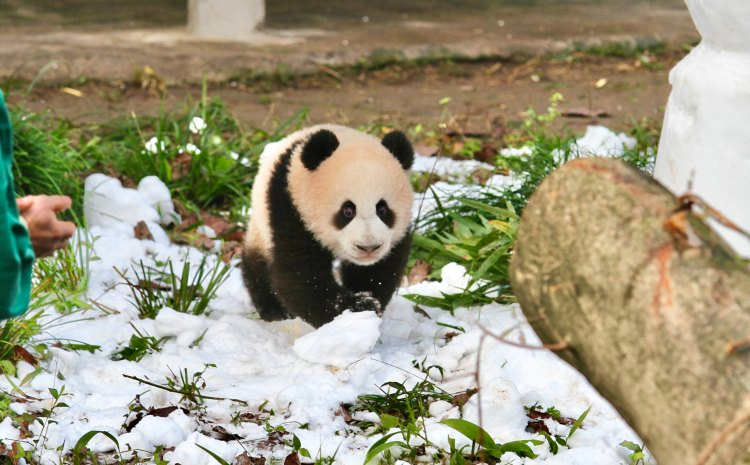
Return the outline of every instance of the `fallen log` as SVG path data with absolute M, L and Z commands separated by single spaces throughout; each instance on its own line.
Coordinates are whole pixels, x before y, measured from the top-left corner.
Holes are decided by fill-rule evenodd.
M 622 162 L 606 159 L 577 159 L 552 174 L 533 195 L 523 215 L 511 269 L 511 285 L 526 316 L 545 344 L 565 346 L 558 354 L 578 370 L 607 398 L 643 439 L 660 465 L 729 465 L 750 463 L 750 273 L 747 262 L 741 261 L 706 225 L 703 215 L 686 200 L 676 198 L 654 180 Z

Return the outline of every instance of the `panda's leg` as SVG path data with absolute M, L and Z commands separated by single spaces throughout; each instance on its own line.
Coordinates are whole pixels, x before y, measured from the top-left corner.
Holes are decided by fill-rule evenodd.
M 244 248 L 242 255 L 241 266 L 244 282 L 250 293 L 253 304 L 263 320 L 270 321 L 282 320 L 290 317 L 278 299 L 271 285 L 270 278 L 270 269 L 266 258 L 259 252 L 251 248 Z
M 407 233 L 405 237 L 393 247 L 391 251 L 384 259 L 370 266 L 361 266 L 347 262 L 343 263 L 341 268 L 343 285 L 353 293 L 370 292 L 379 302 L 384 310 L 401 281 L 405 267 L 409 257 L 411 241 L 411 234 Z
M 290 313 L 300 317 L 313 326 L 318 327 L 333 320 L 338 315 L 348 309 L 354 311 L 379 311 L 380 306 L 377 300 L 368 294 L 355 294 L 339 285 L 333 277 L 332 266 L 332 255 L 317 244 L 311 237 L 303 241 L 285 241 L 283 247 L 276 247 L 271 272 L 272 287 L 278 292 L 278 298 Z

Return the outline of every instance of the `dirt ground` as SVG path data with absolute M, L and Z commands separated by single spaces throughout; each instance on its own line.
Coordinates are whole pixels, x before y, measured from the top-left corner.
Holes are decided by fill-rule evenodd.
M 659 58 L 654 69 L 635 68 L 633 59 L 588 59 L 572 64 L 547 60 L 513 64 L 499 62 L 427 66 L 407 70 L 394 68 L 336 79 L 326 74 L 303 79 L 295 84 L 268 91 L 252 86 L 228 83 L 209 85 L 208 95 L 221 98 L 241 121 L 249 126 L 268 127 L 276 120 L 284 120 L 305 106 L 310 108 L 310 123 L 335 122 L 355 125 L 383 122 L 398 126 L 420 123 L 436 124 L 454 117 L 460 118 L 465 129 L 472 131 L 488 131 L 499 123 L 518 120 L 529 106 L 542 113 L 547 107 L 549 97 L 556 91 L 564 95 L 563 110 L 591 115 L 587 117 L 567 118 L 568 125 L 575 128 L 597 121 L 614 128 L 625 129 L 634 120 L 648 118 L 659 122 L 670 89 L 667 75 L 677 56 Z M 100 122 L 131 114 L 151 114 L 166 109 L 180 108 L 187 101 L 198 101 L 201 97 L 201 86 L 188 84 L 168 86 L 164 97 L 140 89 L 136 83 L 111 84 L 99 82 L 74 87 L 81 94 L 72 95 L 59 87 L 39 86 L 30 93 L 11 91 L 10 100 L 36 111 L 49 110 L 76 123 Z M 451 101 L 442 107 L 438 102 L 448 96 Z M 606 80 L 604 87 L 596 87 Z
M 676 0 L 641 2 L 608 1 L 588 2 L 533 1 L 529 2 L 472 0 L 468 2 L 416 0 L 410 7 L 398 7 L 398 2 L 388 1 L 376 8 L 364 2 L 324 2 L 329 10 L 309 8 L 314 2 L 280 2 L 269 6 L 267 25 L 252 43 L 203 43 L 187 36 L 180 24 L 185 15 L 175 2 L 145 2 L 147 15 L 128 15 L 128 11 L 144 12 L 134 6 L 104 14 L 100 1 L 82 2 L 76 13 L 51 0 L 18 1 L 0 0 L 5 12 L 0 15 L 0 84 L 10 89 L 9 100 L 37 110 L 48 109 L 75 122 L 96 122 L 131 114 L 156 113 L 200 98 L 202 79 L 208 80 L 210 95 L 222 98 L 243 123 L 263 127 L 309 106 L 311 122 L 333 121 L 357 125 L 386 120 L 396 125 L 439 122 L 452 116 L 465 118 L 469 130 L 485 130 L 501 121 L 516 120 L 528 106 L 543 112 L 553 91 L 565 96 L 563 108 L 581 113 L 606 113 L 603 123 L 616 128 L 626 127 L 631 119 L 651 118 L 658 121 L 669 91 L 668 71 L 684 53 L 680 47 L 698 38 L 684 5 Z M 634 56 L 620 58 L 561 52 L 575 46 L 624 41 L 665 44 L 672 52 L 647 56 L 648 64 Z M 350 73 L 337 68 L 386 56 L 407 62 L 404 66 Z M 156 73 L 145 81 L 166 87 L 166 94 L 141 89 L 135 75 L 147 65 Z M 413 60 L 447 56 L 472 61 L 414 66 Z M 243 79 L 260 71 L 275 73 L 266 84 Z M 592 118 L 569 119 L 573 128 L 590 122 Z M 447 96 L 452 100 L 444 108 L 437 102 Z

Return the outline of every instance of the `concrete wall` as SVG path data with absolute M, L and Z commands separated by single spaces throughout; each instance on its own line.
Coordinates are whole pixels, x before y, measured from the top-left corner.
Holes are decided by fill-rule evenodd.
M 217 40 L 236 40 L 241 41 L 250 39 L 257 27 L 265 19 L 265 0 L 188 0 L 188 32 L 196 37 Z

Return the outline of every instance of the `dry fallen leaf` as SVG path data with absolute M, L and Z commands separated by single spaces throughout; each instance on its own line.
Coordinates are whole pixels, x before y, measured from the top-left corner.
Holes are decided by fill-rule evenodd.
M 474 388 L 470 388 L 465 391 L 458 394 L 454 395 L 451 401 L 451 404 L 460 408 L 464 406 L 472 396 L 478 392 L 478 389 Z
M 134 228 L 135 238 L 139 240 L 154 240 L 153 236 L 149 229 L 147 225 L 144 221 L 139 221 Z
M 13 359 L 18 360 L 22 360 L 34 366 L 38 364 L 37 360 L 32 354 L 22 347 L 16 344 L 13 349 Z
M 266 460 L 263 456 L 255 457 L 251 457 L 247 452 L 243 452 L 243 453 L 237 456 L 233 461 L 233 465 L 265 465 Z
M 62 87 L 61 90 L 62 92 L 79 98 L 84 96 L 83 92 L 79 90 L 69 87 L 65 86 L 67 87 Z
M 286 457 L 284 461 L 284 465 L 301 465 L 300 458 L 299 460 L 299 455 L 295 452 L 293 452 Z

